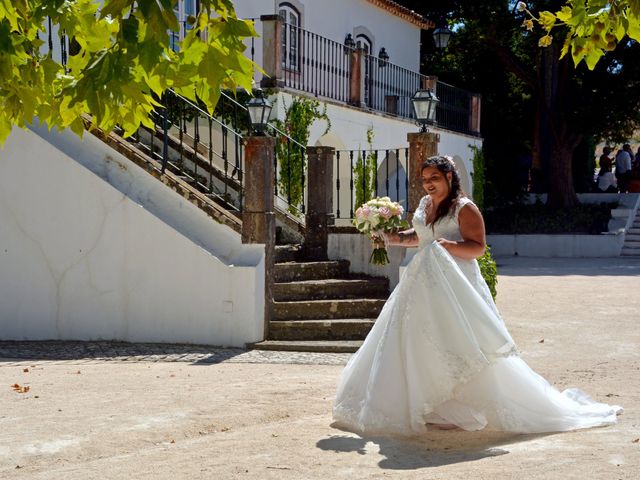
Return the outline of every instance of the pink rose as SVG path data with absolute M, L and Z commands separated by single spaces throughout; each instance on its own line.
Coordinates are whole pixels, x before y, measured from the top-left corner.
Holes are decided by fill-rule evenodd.
M 389 208 L 385 207 L 381 207 L 379 210 L 379 212 L 380 216 L 386 220 L 387 220 L 393 216 L 393 213 Z

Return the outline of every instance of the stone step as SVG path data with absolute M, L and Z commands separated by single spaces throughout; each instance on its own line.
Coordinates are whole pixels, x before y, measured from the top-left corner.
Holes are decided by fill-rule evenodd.
M 632 241 L 640 241 L 640 234 L 631 233 L 627 233 L 627 235 L 625 235 L 625 241 L 629 240 Z
M 272 320 L 292 320 L 339 319 L 376 318 L 384 305 L 385 299 L 330 299 L 328 300 L 316 300 L 284 302 L 273 302 L 273 315 Z
M 349 271 L 349 261 L 345 260 L 338 260 L 336 261 L 304 262 L 294 262 L 276 263 L 274 266 L 274 281 L 277 283 L 288 282 L 334 278 L 347 278 Z
M 260 350 L 306 352 L 335 353 L 354 353 L 362 344 L 362 340 L 334 341 L 323 341 L 319 340 L 305 341 L 270 340 L 263 341 L 248 345 L 249 348 Z
M 631 240 L 627 238 L 625 238 L 624 246 L 637 247 L 640 245 L 640 242 L 639 242 L 635 240 Z
M 275 245 L 275 263 L 292 262 L 297 262 L 301 260 L 303 251 L 301 245 Z
M 629 257 L 633 257 L 640 258 L 640 249 L 631 249 L 623 248 L 621 252 L 621 256 Z
M 628 234 L 640 234 L 640 228 L 630 228 L 628 232 Z
M 334 279 L 310 280 L 295 282 L 275 283 L 273 286 L 273 295 L 275 300 L 280 302 L 285 301 L 360 298 L 364 297 L 369 298 L 387 298 L 389 294 L 389 282 L 387 278 L 368 278 L 366 279 Z
M 271 321 L 269 327 L 269 339 L 274 340 L 363 340 L 369 332 L 375 322 L 375 319 L 333 319 L 331 320 L 322 319 L 318 320 L 301 320 Z

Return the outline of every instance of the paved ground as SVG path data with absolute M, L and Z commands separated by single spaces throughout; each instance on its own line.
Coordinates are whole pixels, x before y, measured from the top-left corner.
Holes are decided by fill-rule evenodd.
M 330 413 L 336 379 L 349 355 L 260 352 L 175 345 L 56 342 L 0 342 L 0 478 L 41 479 L 259 479 L 410 478 L 461 479 L 528 478 L 635 479 L 640 477 L 640 259 L 530 259 L 500 258 L 499 307 L 525 358 L 533 368 L 559 387 L 579 386 L 598 399 L 626 407 L 617 426 L 558 434 L 527 436 L 488 432 L 435 431 L 424 437 L 408 440 L 361 437 L 332 428 Z

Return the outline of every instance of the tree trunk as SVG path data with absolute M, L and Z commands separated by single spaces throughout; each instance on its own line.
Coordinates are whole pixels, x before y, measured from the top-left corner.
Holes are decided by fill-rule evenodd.
M 547 200 L 547 204 L 556 208 L 568 208 L 576 206 L 579 202 L 574 187 L 572 172 L 572 159 L 575 148 L 570 141 L 561 139 L 554 143 L 551 153 L 550 166 L 549 191 Z
M 573 134 L 565 113 L 566 103 L 570 94 L 568 91 L 569 81 L 572 71 L 569 67 L 567 58 L 558 61 L 559 49 L 557 43 L 542 50 L 540 59 L 541 65 L 538 72 L 540 85 L 540 97 L 538 103 L 539 115 L 539 126 L 538 137 L 543 170 L 547 176 L 548 193 L 547 204 L 556 208 L 569 208 L 575 206 L 579 203 L 575 190 L 573 179 L 572 168 L 573 153 L 579 142 L 580 136 Z

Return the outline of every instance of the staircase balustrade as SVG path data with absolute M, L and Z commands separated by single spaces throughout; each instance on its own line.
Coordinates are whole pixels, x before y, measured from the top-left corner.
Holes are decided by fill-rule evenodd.
M 408 166 L 409 148 L 388 149 L 336 150 L 335 155 L 335 186 L 333 193 L 334 216 L 338 220 L 352 220 L 355 215 L 355 210 L 361 205 L 357 204 L 373 198 L 386 196 L 402 205 L 406 211 L 409 188 Z

